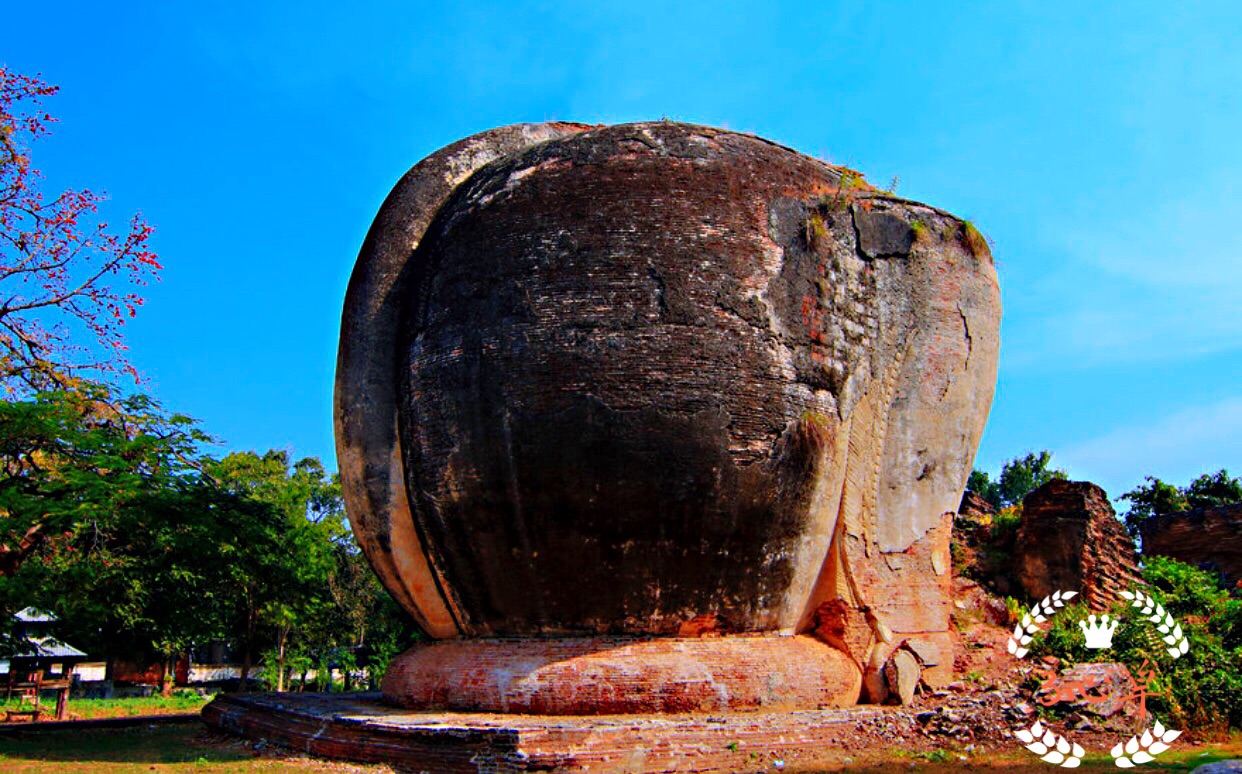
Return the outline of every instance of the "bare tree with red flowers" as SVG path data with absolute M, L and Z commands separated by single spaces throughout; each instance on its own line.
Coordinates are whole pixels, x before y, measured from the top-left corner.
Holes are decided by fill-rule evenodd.
M 135 214 L 124 231 L 113 230 L 98 215 L 98 204 L 107 197 L 88 190 L 68 189 L 51 198 L 41 191 L 42 174 L 30 163 L 30 147 L 49 132 L 49 125 L 57 120 L 42 110 L 42 100 L 55 94 L 59 88 L 0 66 L 0 384 L 10 394 L 70 386 L 84 377 L 108 378 L 127 373 L 138 383 L 138 373 L 127 360 L 122 328 L 144 301 L 134 290 L 156 276 L 161 267 L 147 244 L 153 228 Z

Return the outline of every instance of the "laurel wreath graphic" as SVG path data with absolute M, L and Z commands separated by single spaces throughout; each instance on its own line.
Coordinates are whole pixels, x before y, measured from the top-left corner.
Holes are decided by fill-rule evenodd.
M 1116 767 L 1129 768 L 1139 764 L 1153 761 L 1155 756 L 1169 749 L 1169 744 L 1182 734 L 1179 730 L 1166 730 L 1162 724 L 1157 720 L 1153 728 L 1143 733 L 1142 738 L 1135 736 L 1123 744 L 1119 743 L 1109 752 L 1115 760 Z
M 1044 622 L 1058 610 L 1064 606 L 1066 601 L 1077 595 L 1077 592 L 1063 592 L 1058 590 L 1034 605 L 1023 617 L 1016 626 L 1007 644 L 1008 652 L 1021 659 L 1029 652 L 1027 647 L 1031 642 L 1034 636 L 1039 630 L 1037 624 Z
M 1122 596 L 1131 601 L 1132 607 L 1141 608 L 1141 614 L 1151 622 L 1156 624 L 1162 640 L 1169 646 L 1165 649 L 1175 659 L 1187 653 L 1189 649 L 1189 644 L 1180 626 L 1164 608 L 1152 598 L 1140 592 L 1122 591 Z
M 1079 766 L 1085 753 L 1084 749 L 1076 743 L 1071 744 L 1066 738 L 1055 734 L 1042 726 L 1041 722 L 1037 720 L 1029 729 L 1018 729 L 1013 734 L 1022 741 L 1027 749 L 1041 756 L 1041 760 L 1066 768 L 1075 768 Z
M 1016 729 L 1013 733 L 1028 750 L 1040 756 L 1043 761 L 1066 768 L 1078 768 L 1085 753 L 1082 747 L 1044 727 L 1039 720 L 1029 728 Z M 1153 727 L 1113 747 L 1111 754 L 1117 767 L 1128 768 L 1155 760 L 1156 756 L 1169 749 L 1171 743 L 1181 735 L 1182 731 L 1166 729 L 1157 719 Z M 1139 591 L 1124 591 L 1120 594 L 1150 622 L 1155 624 L 1169 655 L 1176 659 L 1189 652 L 1189 642 L 1177 621 L 1152 597 Z M 1009 653 L 1020 659 L 1028 654 L 1030 645 L 1041 624 L 1061 609 L 1077 592 L 1056 591 L 1031 607 L 1015 627 L 1007 646 Z

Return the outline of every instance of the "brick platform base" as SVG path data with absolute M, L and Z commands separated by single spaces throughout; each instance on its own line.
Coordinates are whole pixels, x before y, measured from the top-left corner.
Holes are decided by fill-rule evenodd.
M 221 694 L 203 710 L 203 720 L 215 729 L 257 740 L 264 739 L 311 755 L 364 762 L 380 762 L 426 772 L 529 772 L 534 771 L 661 772 L 813 771 L 840 760 L 858 723 L 884 715 L 883 709 L 872 707 L 789 712 L 693 713 L 674 715 L 552 716 L 413 712 L 384 705 L 379 694 Z
M 586 715 L 712 711 L 768 711 L 851 706 L 858 702 L 862 674 L 852 658 L 810 636 L 735 635 L 698 638 L 580 638 L 441 641 L 417 646 L 393 660 L 383 682 L 383 694 L 391 703 L 412 709 L 552 715 Z

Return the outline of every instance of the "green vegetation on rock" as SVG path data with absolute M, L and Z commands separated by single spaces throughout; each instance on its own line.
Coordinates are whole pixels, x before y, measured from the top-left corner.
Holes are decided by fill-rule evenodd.
M 1145 591 L 1177 619 L 1189 643 L 1189 652 L 1176 660 L 1170 657 L 1155 625 L 1144 619 L 1128 602 L 1119 602 L 1110 612 L 1122 622 L 1113 636 L 1111 649 L 1087 650 L 1078 623 L 1090 613 L 1083 605 L 1071 605 L 1057 612 L 1043 634 L 1036 637 L 1029 658 L 1051 655 L 1070 663 L 1095 662 L 1123 662 L 1133 673 L 1146 663 L 1157 674 L 1153 686 L 1157 694 L 1148 699 L 1148 708 L 1167 723 L 1202 732 L 1242 727 L 1242 600 L 1231 598 L 1212 574 L 1164 557 L 1146 557 L 1143 572 Z
M 1119 499 L 1130 502 L 1130 509 L 1122 516 L 1130 534 L 1137 537 L 1140 524 L 1149 517 L 1179 513 L 1198 508 L 1213 507 L 1242 502 L 1242 479 L 1230 476 L 1227 470 L 1222 468 L 1214 473 L 1201 475 L 1185 487 L 1177 487 L 1152 476 L 1145 477 L 1146 483 L 1122 495 Z

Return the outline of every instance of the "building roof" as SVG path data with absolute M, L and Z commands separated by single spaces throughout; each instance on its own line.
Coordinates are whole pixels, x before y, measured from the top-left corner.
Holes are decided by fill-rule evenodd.
M 50 622 L 54 622 L 59 619 L 52 614 L 32 607 L 27 607 L 16 613 L 14 616 L 17 620 L 28 623 Z
M 27 638 L 25 647 L 11 655 L 9 659 L 28 658 L 85 658 L 87 654 L 79 649 L 50 637 L 41 638 Z

